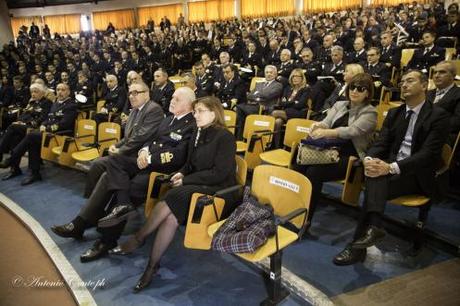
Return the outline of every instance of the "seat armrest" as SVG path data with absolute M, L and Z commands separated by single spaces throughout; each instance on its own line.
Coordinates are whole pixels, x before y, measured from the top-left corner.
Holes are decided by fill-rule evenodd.
M 276 216 L 275 219 L 275 225 L 285 224 L 290 220 L 305 213 L 305 215 L 308 211 L 308 209 L 304 208 L 300 208 L 293 211 L 287 215 L 283 216 Z

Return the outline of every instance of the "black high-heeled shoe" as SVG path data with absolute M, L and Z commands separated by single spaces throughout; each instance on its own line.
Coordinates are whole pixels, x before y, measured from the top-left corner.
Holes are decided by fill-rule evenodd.
M 151 267 L 150 262 L 149 262 L 143 274 L 133 289 L 134 293 L 137 293 L 149 286 L 152 281 L 153 278 L 157 273 L 160 267 L 159 263 Z

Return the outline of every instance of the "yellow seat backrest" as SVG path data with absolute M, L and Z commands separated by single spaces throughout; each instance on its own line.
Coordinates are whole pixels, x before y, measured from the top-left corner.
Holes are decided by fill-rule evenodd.
M 248 167 L 246 161 L 240 156 L 236 155 L 235 157 L 237 168 L 236 174 L 237 184 L 242 185 L 244 186 L 246 183 L 247 173 L 247 169 Z
M 251 191 L 254 196 L 256 196 L 260 203 L 271 204 L 276 215 L 280 216 L 284 216 L 297 209 L 302 208 L 309 208 L 310 204 L 311 191 L 312 187 L 310 181 L 303 175 L 293 170 L 285 168 L 269 165 L 260 165 L 255 168 L 253 176 Z M 302 227 L 305 221 L 305 215 L 300 215 L 290 222 L 299 229 Z
M 267 80 L 263 77 L 253 77 L 251 81 L 250 87 L 250 91 L 253 91 L 255 89 L 256 85 L 256 83 L 264 82 Z
M 224 110 L 224 119 L 228 130 L 234 134 L 235 133 L 236 117 L 236 112 L 231 110 Z
M 411 48 L 413 49 L 402 49 L 401 60 L 401 68 L 407 66 L 412 57 L 414 53 L 415 49 Z
M 310 128 L 312 124 L 316 122 L 312 120 L 294 118 L 287 121 L 286 130 L 283 144 L 287 147 L 291 148 L 294 143 L 300 142 L 300 140 L 305 138 L 310 132 Z
M 81 119 L 77 121 L 77 127 L 75 135 L 76 137 L 80 137 L 93 135 L 96 136 L 96 123 L 94 120 L 88 119 Z M 86 142 L 90 142 L 87 139 Z
M 113 144 L 117 143 L 120 140 L 121 136 L 121 128 L 119 124 L 112 122 L 104 122 L 99 124 L 98 131 L 98 141 L 100 145 L 99 149 L 100 155 Z
M 243 138 L 247 139 L 249 135 L 253 133 L 254 131 L 267 130 L 273 131 L 274 129 L 275 122 L 275 118 L 271 116 L 254 114 L 246 117 L 245 124 L 243 132 Z
M 446 48 L 445 60 L 450 60 L 454 59 L 454 58 L 456 54 L 456 48 Z
M 182 76 L 176 75 L 169 77 L 169 80 L 174 83 L 175 87 L 175 89 L 185 86 L 185 80 Z
M 102 108 L 105 104 L 106 101 L 104 100 L 99 100 L 98 102 L 97 100 L 96 108 L 96 112 L 98 113 L 100 112 Z
M 391 102 L 387 103 L 382 103 L 377 106 L 377 125 L 376 129 L 377 131 L 381 130 L 384 121 L 387 115 L 388 111 L 392 108 L 400 106 L 400 104 L 394 102 Z

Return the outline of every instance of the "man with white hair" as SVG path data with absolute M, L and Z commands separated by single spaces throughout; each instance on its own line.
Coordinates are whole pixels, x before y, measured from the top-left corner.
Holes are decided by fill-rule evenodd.
M 53 103 L 45 97 L 47 88 L 41 84 L 32 83 L 30 87 L 31 99 L 16 121 L 11 124 L 6 130 L 2 138 L 0 138 L 0 162 L 2 159 L 3 153 L 6 153 L 13 149 L 25 137 L 28 128 L 36 129 L 46 117 Z
M 120 114 L 124 107 L 127 99 L 126 90 L 122 86 L 118 86 L 118 78 L 114 75 L 107 75 L 106 77 L 107 91 L 104 97 L 105 103 L 101 110 L 96 114 L 94 118 L 97 124 L 107 121 L 110 113 L 112 113 L 112 117 Z
M 41 158 L 40 154 L 43 132 L 50 132 L 52 133 L 68 131 L 66 134 L 72 134 L 75 126 L 75 120 L 77 116 L 77 106 L 73 99 L 70 98 L 70 89 L 67 84 L 61 83 L 56 86 L 57 99 L 52 105 L 48 114 L 39 126 L 39 130 L 28 133 L 21 141 L 11 152 L 11 156 L 0 164 L 0 168 L 11 168 L 10 173 L 3 177 L 2 180 L 7 180 L 22 174 L 19 165 L 22 157 L 27 151 L 29 155 L 29 167 L 31 171 L 30 175 L 25 178 L 20 185 L 28 185 L 33 183 L 42 179 L 40 173 Z
M 241 137 L 246 116 L 258 113 L 260 106 L 264 107 L 266 112 L 270 113 L 274 105 L 278 101 L 282 94 L 283 89 L 283 85 L 275 79 L 278 77 L 276 66 L 271 65 L 267 65 L 264 70 L 265 74 L 265 82 L 261 82 L 257 83 L 255 89 L 247 95 L 247 103 L 238 104 L 236 108 L 237 114 L 237 125 L 238 131 L 237 136 Z
M 54 233 L 65 238 L 81 239 L 86 229 L 99 225 L 99 230 L 102 234 L 102 238 L 95 243 L 93 247 L 80 256 L 83 263 L 95 260 L 106 255 L 109 249 L 115 247 L 126 223 L 127 218 L 145 201 L 150 173 L 152 171 L 171 173 L 178 170 L 186 161 L 187 149 L 193 132 L 196 126 L 192 111 L 192 103 L 195 99 L 194 91 L 187 87 L 181 87 L 174 92 L 170 105 L 171 115 L 163 119 L 157 132 L 151 140 L 146 143 L 136 156 L 117 156 L 110 160 L 107 167 L 107 172 L 101 176 L 93 193 L 76 218 L 69 223 L 51 228 Z M 106 209 L 108 203 L 114 194 L 116 201 Z
M 280 63 L 277 67 L 278 71 L 278 75 L 277 80 L 285 85 L 287 85 L 289 77 L 291 73 L 294 68 L 293 60 L 291 58 L 291 51 L 288 49 L 283 49 L 280 54 Z

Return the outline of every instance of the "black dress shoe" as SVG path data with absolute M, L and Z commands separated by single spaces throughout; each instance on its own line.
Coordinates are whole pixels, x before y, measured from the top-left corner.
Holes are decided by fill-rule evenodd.
M 22 174 L 22 171 L 19 169 L 12 169 L 9 173 L 2 177 L 2 180 L 8 180 L 18 176 Z
M 74 224 L 71 222 L 63 225 L 52 226 L 51 229 L 55 234 L 61 237 L 68 238 L 74 238 L 80 241 L 83 237 L 83 231 L 79 230 L 76 229 Z
M 96 260 L 107 255 L 108 254 L 108 250 L 112 249 L 115 245 L 116 244 L 107 244 L 99 240 L 97 241 L 96 241 L 92 248 L 89 249 L 84 253 L 80 256 L 80 260 L 83 264 L 84 263 Z
M 151 266 L 150 263 L 149 263 L 140 279 L 139 280 L 136 285 L 133 289 L 134 293 L 137 293 L 149 286 L 152 281 L 153 277 L 157 274 L 157 272 L 159 269 L 160 265 L 158 264 Z
M 98 220 L 98 226 L 103 228 L 106 227 L 111 227 L 116 225 L 126 220 L 136 213 L 136 212 L 135 208 L 131 205 L 127 204 L 129 205 L 120 205 L 115 207 L 110 214 L 105 217 Z
M 368 247 L 371 247 L 384 238 L 385 234 L 384 230 L 381 229 L 374 226 L 370 226 L 363 237 L 362 237 L 357 240 L 352 244 L 353 248 L 360 249 L 364 249 Z
M 334 257 L 333 262 L 335 265 L 342 266 L 355 264 L 355 263 L 364 261 L 366 257 L 367 251 L 366 249 L 356 249 L 351 247 L 351 245 L 347 245 L 344 250 L 343 250 L 338 254 Z
M 23 180 L 22 179 L 21 184 L 22 186 L 29 185 L 35 182 L 43 180 L 40 174 L 32 174 L 28 176 Z

